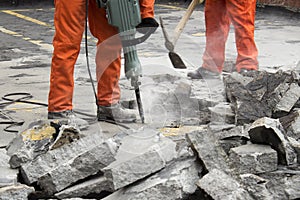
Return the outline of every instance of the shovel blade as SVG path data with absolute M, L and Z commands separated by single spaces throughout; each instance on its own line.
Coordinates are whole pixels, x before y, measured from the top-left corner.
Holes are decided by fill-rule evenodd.
M 169 52 L 169 57 L 171 61 L 173 66 L 175 67 L 173 68 L 180 69 L 185 69 L 187 68 L 180 56 L 177 53 L 173 52 Z

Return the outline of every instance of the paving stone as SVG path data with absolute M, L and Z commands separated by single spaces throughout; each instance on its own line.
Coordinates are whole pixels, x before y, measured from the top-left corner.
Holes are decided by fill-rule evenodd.
M 229 200 L 236 199 L 251 200 L 253 199 L 248 192 L 244 189 L 243 188 L 240 183 L 229 175 L 218 169 L 212 169 L 212 170 L 207 173 L 209 174 L 204 175 L 197 183 L 198 187 L 199 187 L 204 190 L 208 194 L 215 200 Z
M 17 185 L 4 187 L 0 188 L 0 199 L 3 200 L 22 200 L 27 199 L 28 195 L 33 192 L 34 192 L 34 188 L 26 185 L 20 184 Z
M 49 151 L 45 154 L 41 155 L 32 161 L 21 166 L 21 173 L 24 180 L 26 184 L 31 184 L 37 181 L 42 177 L 56 172 L 58 173 L 60 167 L 67 170 L 73 164 L 81 164 L 78 167 L 85 167 L 91 169 L 88 165 L 84 166 L 84 163 L 80 163 L 80 161 L 84 161 L 85 158 L 81 156 L 88 156 L 88 158 L 96 158 L 96 156 L 102 156 L 100 155 L 92 155 L 97 152 L 97 147 L 99 147 L 99 151 L 103 149 L 108 151 L 107 145 L 104 140 L 102 135 L 98 134 L 90 134 L 78 140 L 66 145 L 62 146 L 59 148 Z M 77 170 L 80 170 L 80 168 L 74 168 L 74 171 L 66 172 L 66 176 Z M 88 172 L 83 168 L 81 172 L 87 175 Z M 114 147 L 109 147 L 110 151 L 115 151 Z M 97 169 L 93 169 L 90 173 L 92 174 Z M 109 157 L 103 161 L 107 161 Z M 102 162 L 96 160 L 94 162 Z M 89 161 L 93 162 L 93 160 Z
M 231 160 L 234 166 L 240 174 L 248 173 L 252 173 L 254 174 L 266 172 L 271 171 L 275 171 L 277 168 L 277 152 L 274 150 L 268 145 L 267 145 L 246 144 L 238 147 L 232 148 L 229 152 L 229 157 Z
M 172 163 L 162 170 L 136 184 L 123 188 L 115 192 L 104 199 L 105 200 L 115 200 L 119 199 L 126 200 L 148 200 L 152 199 L 155 200 L 159 199 L 170 200 L 176 200 L 185 199 L 189 194 L 193 194 L 197 189 L 196 182 L 198 181 L 200 172 L 202 171 L 202 169 L 195 157 L 184 160 L 182 160 Z
M 278 158 L 278 162 L 279 164 L 288 165 L 293 164 L 297 162 L 297 155 L 295 151 L 292 147 L 279 120 L 265 117 L 257 120 L 252 124 L 249 130 L 250 141 L 253 143 L 258 144 L 268 144 L 274 149 L 277 151 Z
M 92 194 L 95 195 L 99 194 L 102 192 L 108 192 L 110 191 L 110 187 L 109 183 L 106 178 L 102 175 L 97 175 L 85 181 L 67 188 L 67 189 L 55 194 L 56 197 L 60 199 L 72 198 L 77 197 L 84 197 Z

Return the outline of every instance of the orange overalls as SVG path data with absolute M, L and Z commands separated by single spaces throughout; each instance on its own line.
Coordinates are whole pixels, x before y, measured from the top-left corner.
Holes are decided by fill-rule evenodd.
M 203 67 L 211 71 L 222 72 L 225 58 L 225 46 L 230 28 L 230 23 L 232 22 L 235 32 L 235 38 L 237 51 L 236 68 L 239 73 L 241 68 L 258 70 L 258 64 L 257 57 L 258 53 L 254 39 L 254 25 L 256 5 L 256 0 L 206 0 L 205 7 L 206 38 L 206 47 L 203 56 Z
M 55 6 L 54 20 L 55 30 L 53 41 L 54 50 L 52 58 L 50 81 L 50 89 L 48 99 L 48 112 L 56 112 L 73 109 L 72 101 L 74 86 L 74 66 L 80 51 L 80 46 L 85 26 L 86 4 L 86 0 L 54 0 Z M 95 0 L 89 0 L 89 9 L 88 13 L 89 27 L 92 34 L 98 39 L 96 57 L 96 75 L 98 83 L 97 88 L 97 97 L 99 105 L 105 106 L 118 103 L 120 96 L 120 90 L 118 82 L 119 81 L 121 65 L 121 45 L 120 40 L 117 34 L 118 32 L 116 28 L 108 24 L 104 8 L 98 8 Z M 154 0 L 140 0 L 141 18 L 154 17 Z

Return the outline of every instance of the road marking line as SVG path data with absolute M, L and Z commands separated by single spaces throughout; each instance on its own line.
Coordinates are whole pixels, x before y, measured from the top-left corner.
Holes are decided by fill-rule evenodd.
M 36 19 L 20 14 L 10 10 L 2 10 L 3 13 L 4 11 L 4 13 L 12 15 L 28 21 L 44 26 L 49 27 L 54 27 L 51 25 Z
M 186 10 L 186 8 L 182 8 L 177 6 L 166 5 L 160 4 L 155 4 L 155 6 L 159 6 L 160 7 L 173 9 L 178 10 Z
M 4 32 L 3 33 L 11 35 L 15 37 L 22 37 L 22 39 L 31 43 L 39 46 L 41 49 L 52 52 L 53 48 L 54 47 L 50 44 L 44 43 L 41 43 L 44 41 L 38 40 L 33 40 L 30 38 L 23 36 L 23 35 L 18 33 L 4 28 L 5 27 L 0 26 L 0 32 Z

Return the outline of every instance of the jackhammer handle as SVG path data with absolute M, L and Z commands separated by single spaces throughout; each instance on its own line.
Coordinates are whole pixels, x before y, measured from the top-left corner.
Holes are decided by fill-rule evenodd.
M 177 26 L 176 27 L 174 32 L 175 32 L 173 43 L 173 46 L 175 46 L 184 28 L 192 13 L 197 5 L 202 3 L 205 0 L 192 0 L 192 1 L 187 9 L 186 13 L 184 15 L 181 19 Z

